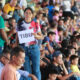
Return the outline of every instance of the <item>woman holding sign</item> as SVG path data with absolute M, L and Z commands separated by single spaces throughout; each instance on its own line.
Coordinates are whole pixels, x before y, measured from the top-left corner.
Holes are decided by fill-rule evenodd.
M 25 70 L 30 72 L 31 74 L 32 71 L 30 61 L 32 61 L 33 74 L 39 79 L 37 80 L 41 80 L 40 67 L 40 52 L 39 47 L 37 43 L 37 39 L 38 40 L 43 38 L 41 32 L 40 28 L 38 23 L 33 21 L 32 19 L 33 15 L 33 12 L 31 8 L 26 8 L 24 12 L 24 16 L 25 16 L 24 20 L 23 20 L 18 24 L 17 29 L 19 44 L 24 48 L 26 55 L 25 59 L 24 68 Z M 27 79 L 30 80 L 30 78 Z

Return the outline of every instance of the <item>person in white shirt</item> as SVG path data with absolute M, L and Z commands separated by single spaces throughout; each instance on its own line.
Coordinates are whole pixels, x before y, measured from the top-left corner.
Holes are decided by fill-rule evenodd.
M 21 9 L 19 11 L 21 17 L 24 17 L 24 11 L 26 7 L 27 9 L 27 1 L 25 0 L 20 0 L 18 6 L 19 4 L 19 6 Z

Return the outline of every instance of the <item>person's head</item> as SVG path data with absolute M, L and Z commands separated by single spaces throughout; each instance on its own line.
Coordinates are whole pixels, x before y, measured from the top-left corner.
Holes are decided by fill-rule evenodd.
M 59 26 L 63 26 L 64 24 L 63 19 L 59 19 L 58 24 Z
M 64 52 L 65 58 L 70 58 L 71 54 L 71 53 L 70 49 L 66 49 Z
M 16 27 L 16 21 L 13 17 L 8 19 L 10 20 L 8 22 L 11 27 Z
M 17 0 L 11 0 L 10 3 L 11 6 L 14 7 L 16 6 L 17 2 Z
M 79 47 L 77 43 L 77 40 L 73 40 L 71 43 L 73 47 L 77 50 L 78 50 L 78 46 Z
M 78 46 L 80 46 L 80 34 L 76 36 L 76 38 Z
M 13 48 L 11 52 L 11 58 L 10 62 L 15 65 L 15 66 L 20 68 L 25 61 L 24 59 L 25 57 L 25 52 L 22 48 L 18 46 L 18 47 Z
M 79 65 L 78 64 L 79 57 L 76 55 L 72 55 L 70 58 L 71 64 L 75 65 Z
M 46 23 L 42 24 L 42 30 L 47 31 L 48 25 L 49 24 Z
M 49 80 L 56 80 L 58 73 L 56 70 L 51 67 L 49 73 Z
M 47 36 L 49 37 L 50 41 L 56 40 L 55 39 L 55 34 L 56 36 L 55 32 L 49 31 L 51 32 L 48 32 Z
M 24 11 L 25 21 L 27 21 L 31 22 L 32 20 L 33 14 L 33 10 L 29 7 L 27 7 Z
M 59 11 L 55 10 L 54 14 L 55 16 L 59 16 Z
M 69 44 L 69 40 L 64 39 L 61 44 L 62 48 L 67 48 L 67 47 Z
M 3 51 L 0 55 L 0 62 L 1 62 L 5 65 L 9 63 L 10 59 L 10 50 L 6 49 L 4 50 Z
M 71 55 L 75 55 L 75 53 L 76 49 L 72 46 L 71 46 L 66 47 L 69 48 Z
M 45 6 L 48 5 L 49 1 L 50 0 L 43 0 L 43 2 Z
M 67 25 L 69 24 L 69 22 L 68 18 L 64 18 L 64 24 Z
M 52 62 L 57 63 L 55 64 L 60 65 L 62 62 L 62 57 L 63 57 L 61 52 L 59 51 L 55 51 L 52 56 Z
M 62 27 L 58 27 L 58 35 L 61 36 L 63 35 L 63 28 Z
M 50 21 L 50 27 L 53 29 L 57 29 L 58 24 L 57 23 L 56 21 L 52 21 L 51 23 Z

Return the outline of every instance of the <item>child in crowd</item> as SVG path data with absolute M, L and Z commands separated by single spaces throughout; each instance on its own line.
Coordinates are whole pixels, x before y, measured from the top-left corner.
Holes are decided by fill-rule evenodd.
M 79 80 L 80 80 L 80 71 L 78 67 L 78 63 L 79 57 L 77 55 L 73 55 L 70 57 L 71 65 L 70 67 L 72 72 L 78 72 L 76 74 L 79 78 Z
M 53 20 L 58 22 L 59 18 L 59 11 L 55 10 L 53 18 Z
M 57 76 L 57 71 L 55 70 L 50 70 L 49 74 L 49 78 L 46 80 L 56 80 Z

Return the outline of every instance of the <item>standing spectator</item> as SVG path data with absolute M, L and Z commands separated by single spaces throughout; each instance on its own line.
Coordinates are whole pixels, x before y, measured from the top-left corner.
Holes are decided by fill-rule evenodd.
M 17 5 L 17 0 L 11 0 L 10 3 L 5 4 L 4 8 L 3 9 L 3 17 L 7 19 L 7 18 L 12 17 L 15 9 L 16 3 Z
M 27 9 L 27 1 L 25 0 L 21 0 L 19 1 L 19 5 L 21 9 L 22 10 L 18 10 L 20 11 L 20 15 L 23 19 L 24 15 L 24 11 L 26 7 Z
M 32 61 L 33 73 L 38 79 L 39 80 L 41 80 L 40 67 L 40 52 L 39 47 L 36 41 L 37 40 L 42 39 L 42 35 L 41 32 L 40 27 L 37 23 L 37 22 L 32 21 L 33 11 L 31 8 L 26 8 L 24 12 L 25 19 L 23 20 L 19 23 L 18 24 L 17 28 L 18 32 L 20 31 L 24 31 L 24 33 L 26 29 L 30 34 L 31 36 L 29 36 L 27 37 L 30 38 L 32 35 L 34 37 L 34 40 L 30 39 L 31 40 L 33 40 L 29 42 L 27 41 L 28 42 L 23 42 L 23 45 L 22 42 L 21 44 L 19 39 L 19 45 L 20 44 L 25 50 L 26 54 L 24 66 L 24 69 L 31 73 L 32 71 L 30 61 Z M 29 31 L 32 30 L 32 32 Z M 18 40 L 19 38 L 19 37 L 18 35 Z
M 71 8 L 73 4 L 72 5 L 73 1 L 74 0 L 63 0 L 63 16 L 66 17 L 71 17 L 73 20 L 73 13 L 71 12 Z
M 4 21 L 1 15 L 0 16 L 0 53 L 1 53 L 4 47 L 4 43 L 6 42 L 8 46 L 9 43 L 6 33 L 4 30 L 5 26 Z

